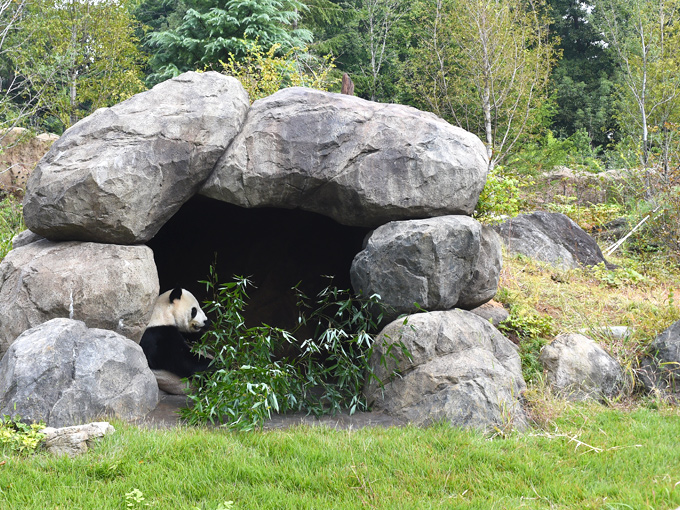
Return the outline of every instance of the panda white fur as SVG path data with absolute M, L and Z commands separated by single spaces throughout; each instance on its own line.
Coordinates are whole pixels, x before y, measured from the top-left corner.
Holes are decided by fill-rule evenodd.
M 166 371 L 180 378 L 188 377 L 198 372 L 207 370 L 211 360 L 192 353 L 187 341 L 187 335 L 200 333 L 207 322 L 207 318 L 195 297 L 187 290 L 180 288 L 176 288 L 160 295 L 156 300 L 150 321 L 142 337 L 140 344 L 146 356 L 149 366 L 156 375 L 160 385 L 161 377 L 167 377 Z

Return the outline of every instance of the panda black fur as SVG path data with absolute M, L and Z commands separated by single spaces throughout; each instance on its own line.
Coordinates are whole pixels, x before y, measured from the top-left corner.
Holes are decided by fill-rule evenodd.
M 155 371 L 164 370 L 183 378 L 208 369 L 211 360 L 191 352 L 186 338 L 191 335 L 199 333 L 207 323 L 207 318 L 196 299 L 188 290 L 176 288 L 160 295 L 156 300 L 150 321 L 142 337 L 140 344 L 145 354 L 150 368 Z

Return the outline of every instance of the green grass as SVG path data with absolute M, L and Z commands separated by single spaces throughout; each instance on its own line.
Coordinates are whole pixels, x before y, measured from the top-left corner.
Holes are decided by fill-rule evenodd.
M 126 494 L 137 488 L 150 508 L 215 510 L 223 502 L 234 501 L 234 509 L 354 509 L 358 508 L 537 509 L 618 509 L 622 508 L 668 510 L 680 506 L 680 412 L 667 409 L 659 411 L 642 408 L 631 411 L 569 405 L 568 410 L 544 428 L 515 433 L 504 439 L 442 425 L 421 429 L 415 427 L 340 431 L 319 427 L 299 427 L 281 431 L 241 433 L 204 429 L 144 430 L 118 423 L 117 432 L 103 440 L 85 455 L 75 459 L 53 458 L 44 452 L 28 457 L 5 455 L 0 458 L 0 509 L 126 509 Z

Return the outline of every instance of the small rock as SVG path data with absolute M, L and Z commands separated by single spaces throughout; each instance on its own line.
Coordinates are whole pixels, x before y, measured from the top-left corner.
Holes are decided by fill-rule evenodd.
M 656 389 L 671 393 L 680 393 L 680 321 L 677 321 L 656 337 L 648 349 L 648 354 L 642 359 L 640 374 L 643 383 L 649 391 Z
M 510 314 L 503 306 L 503 305 L 495 301 L 490 301 L 469 311 L 475 314 L 490 322 L 496 327 L 502 322 L 509 318 Z
M 576 401 L 592 399 L 599 401 L 615 398 L 623 390 L 624 376 L 623 371 L 619 363 L 595 342 L 582 335 L 573 333 L 559 335 L 549 344 L 543 348 L 539 358 L 545 370 L 548 382 L 557 393 L 569 400 Z
M 47 451 L 56 456 L 63 456 L 74 457 L 77 455 L 85 453 L 92 444 L 93 440 L 115 432 L 115 428 L 107 422 L 94 422 L 89 424 L 59 428 L 48 427 L 38 431 L 45 434 L 44 445 Z
M 595 240 L 564 214 L 539 211 L 531 214 L 520 215 L 514 218 L 494 227 L 501 237 L 503 243 L 510 253 L 523 255 L 567 270 L 576 268 L 580 266 L 592 266 L 603 262 L 608 269 L 615 267 L 607 262 Z

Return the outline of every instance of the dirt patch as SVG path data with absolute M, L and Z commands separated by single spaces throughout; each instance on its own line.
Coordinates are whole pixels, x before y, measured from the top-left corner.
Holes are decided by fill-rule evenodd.
M 347 411 L 333 416 L 326 416 L 319 418 L 301 413 L 276 414 L 264 424 L 264 430 L 279 430 L 302 425 L 309 426 L 323 426 L 339 430 L 358 429 L 366 427 L 381 427 L 404 426 L 404 422 L 383 413 L 375 412 L 357 412 L 350 416 Z M 170 428 L 187 424 L 180 418 L 179 410 L 187 404 L 187 398 L 183 396 L 163 394 L 157 407 L 142 420 L 135 422 L 137 426 L 153 428 Z

